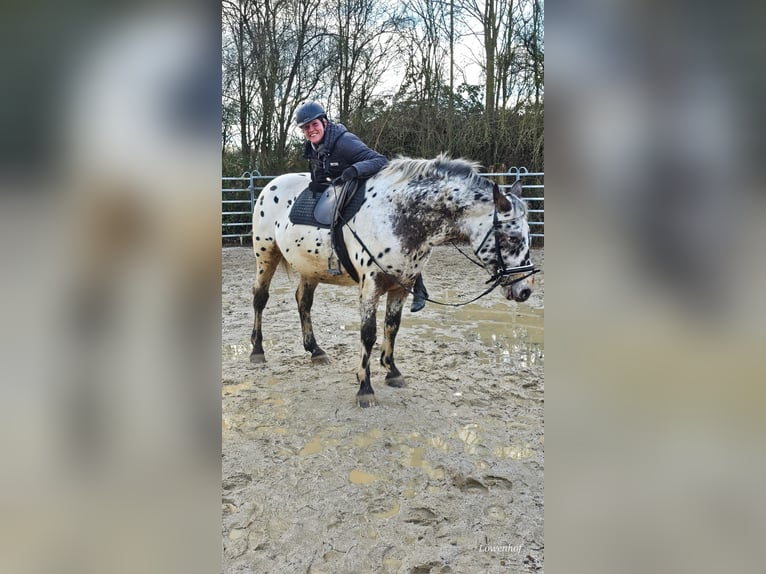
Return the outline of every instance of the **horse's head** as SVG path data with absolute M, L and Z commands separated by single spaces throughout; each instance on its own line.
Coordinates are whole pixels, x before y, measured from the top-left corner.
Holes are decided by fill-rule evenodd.
M 530 260 L 530 232 L 527 217 L 527 206 L 521 198 L 521 184 L 518 180 L 510 189 L 510 195 L 503 194 L 497 184 L 493 184 L 493 197 L 494 209 L 492 226 L 477 250 L 477 254 L 485 267 L 492 276 L 492 280 L 498 281 L 505 297 L 520 302 L 526 301 L 532 293 L 534 267 Z

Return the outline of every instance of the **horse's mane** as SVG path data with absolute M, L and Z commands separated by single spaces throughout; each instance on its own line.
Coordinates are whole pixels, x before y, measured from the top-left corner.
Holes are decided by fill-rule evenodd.
M 468 179 L 475 183 L 483 180 L 478 175 L 480 164 L 463 158 L 451 159 L 446 153 L 442 153 L 433 159 L 415 159 L 402 156 L 397 156 L 382 170 L 393 176 L 401 179 L 434 178 L 444 179 L 455 177 Z
M 480 163 L 461 158 L 452 160 L 446 153 L 442 153 L 433 159 L 414 159 L 399 155 L 391 160 L 380 173 L 401 180 L 425 179 L 432 178 L 441 179 L 458 178 L 467 179 L 470 184 L 479 188 L 491 189 L 493 184 L 488 180 L 478 175 L 481 167 Z M 526 203 L 512 195 L 506 196 L 512 201 L 514 208 L 520 210 L 522 216 L 527 217 L 528 207 Z

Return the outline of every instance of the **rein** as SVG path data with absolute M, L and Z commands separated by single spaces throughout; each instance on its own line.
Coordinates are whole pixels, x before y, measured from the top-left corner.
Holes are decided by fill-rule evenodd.
M 509 269 L 505 267 L 503 262 L 502 270 L 489 278 L 485 283 L 486 284 L 495 281 L 501 281 L 504 277 L 529 271 L 529 273 L 508 283 L 510 285 L 523 280 L 541 271 L 537 269 L 534 264 L 523 266 L 514 267 Z M 467 259 L 474 264 L 486 271 L 483 265 L 461 250 L 459 246 L 453 242 L 450 244 Z M 479 250 L 477 249 L 474 254 L 477 254 Z
M 487 280 L 484 284 L 492 283 L 486 290 L 468 301 L 457 303 L 442 302 L 426 297 L 426 301 L 443 306 L 458 307 L 472 303 L 487 295 L 503 283 L 503 279 L 514 274 L 529 272 L 525 275 L 505 284 L 510 285 L 523 280 L 539 272 L 541 269 L 536 269 L 534 264 L 519 267 L 507 268 L 500 252 L 499 243 L 497 238 L 499 226 L 497 214 L 496 208 L 493 217 L 493 226 L 487 233 L 474 254 L 478 256 L 478 252 L 494 229 L 495 234 L 498 271 Z M 352 227 L 347 225 L 348 229 L 365 252 L 380 270 L 389 275 L 388 271 L 383 268 Z M 485 270 L 483 265 L 464 253 L 455 243 L 451 244 L 470 261 Z M 398 285 L 409 294 L 413 294 L 412 289 L 406 286 L 396 277 L 392 276 Z M 345 219 L 340 217 L 344 224 L 348 223 Z
M 509 268 L 506 265 L 500 250 L 500 243 L 499 230 L 501 227 L 498 217 L 497 209 L 495 207 L 493 215 L 493 223 L 491 228 L 487 232 L 474 253 L 477 257 L 492 232 L 494 232 L 495 238 L 496 266 L 498 271 L 487 280 L 485 284 L 492 282 L 501 282 L 503 278 L 516 274 L 530 272 L 526 275 L 516 279 L 506 284 L 510 285 L 523 280 L 541 271 L 535 268 L 534 264 Z M 470 261 L 485 270 L 483 265 L 469 256 L 464 252 L 453 242 L 451 244 L 464 256 Z

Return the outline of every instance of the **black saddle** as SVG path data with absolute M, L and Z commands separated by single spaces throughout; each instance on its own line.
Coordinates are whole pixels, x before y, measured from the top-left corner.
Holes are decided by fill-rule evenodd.
M 310 187 L 301 192 L 290 211 L 289 218 L 292 223 L 298 225 L 308 225 L 331 230 L 331 239 L 333 248 L 337 255 L 339 261 L 353 280 L 359 282 L 359 277 L 351 262 L 343 237 L 342 227 L 359 211 L 365 200 L 366 180 L 352 180 L 341 186 L 330 185 L 322 192 L 318 193 L 314 191 Z M 332 274 L 340 274 L 340 270 L 334 271 L 334 264 Z
M 330 229 L 337 220 L 341 225 L 349 220 L 359 211 L 365 200 L 366 180 L 353 180 L 341 186 L 330 185 L 321 193 L 314 192 L 310 187 L 301 192 L 290 211 L 289 218 L 292 223 L 298 225 L 307 225 Z M 338 213 L 336 218 L 336 208 Z

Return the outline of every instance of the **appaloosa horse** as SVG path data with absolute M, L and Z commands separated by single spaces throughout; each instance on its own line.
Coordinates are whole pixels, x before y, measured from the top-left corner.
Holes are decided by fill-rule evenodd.
M 292 206 L 309 182 L 309 174 L 286 174 L 278 177 L 265 187 L 255 206 L 253 220 L 253 246 L 257 261 L 257 274 L 253 289 L 255 317 L 251 340 L 253 347 L 250 359 L 254 364 L 264 362 L 262 314 L 268 300 L 270 282 L 279 264 L 288 263 L 299 276 L 296 295 L 302 327 L 304 347 L 314 362 L 327 362 L 327 356 L 315 341 L 310 314 L 315 289 L 319 283 L 354 285 L 353 274 L 358 276 L 361 323 L 362 358 L 356 374 L 360 385 L 356 400 L 363 408 L 375 404 L 370 378 L 369 360 L 376 337 L 376 312 L 380 296 L 387 294 L 384 334 L 380 361 L 387 371 L 386 384 L 396 387 L 404 386 L 404 379 L 394 363 L 394 343 L 400 324 L 403 305 L 417 275 L 427 262 L 433 246 L 453 242 L 470 244 L 477 258 L 507 299 L 525 301 L 531 293 L 530 241 L 526 204 L 520 199 L 521 185 L 517 180 L 507 196 L 493 183 L 477 175 L 479 165 L 462 159 L 450 159 L 443 154 L 432 160 L 397 158 L 366 182 L 366 195 L 360 209 L 342 229 L 351 267 L 334 274 L 328 267 L 328 259 L 333 255 L 329 230 L 316 225 L 294 224 L 289 217 Z

